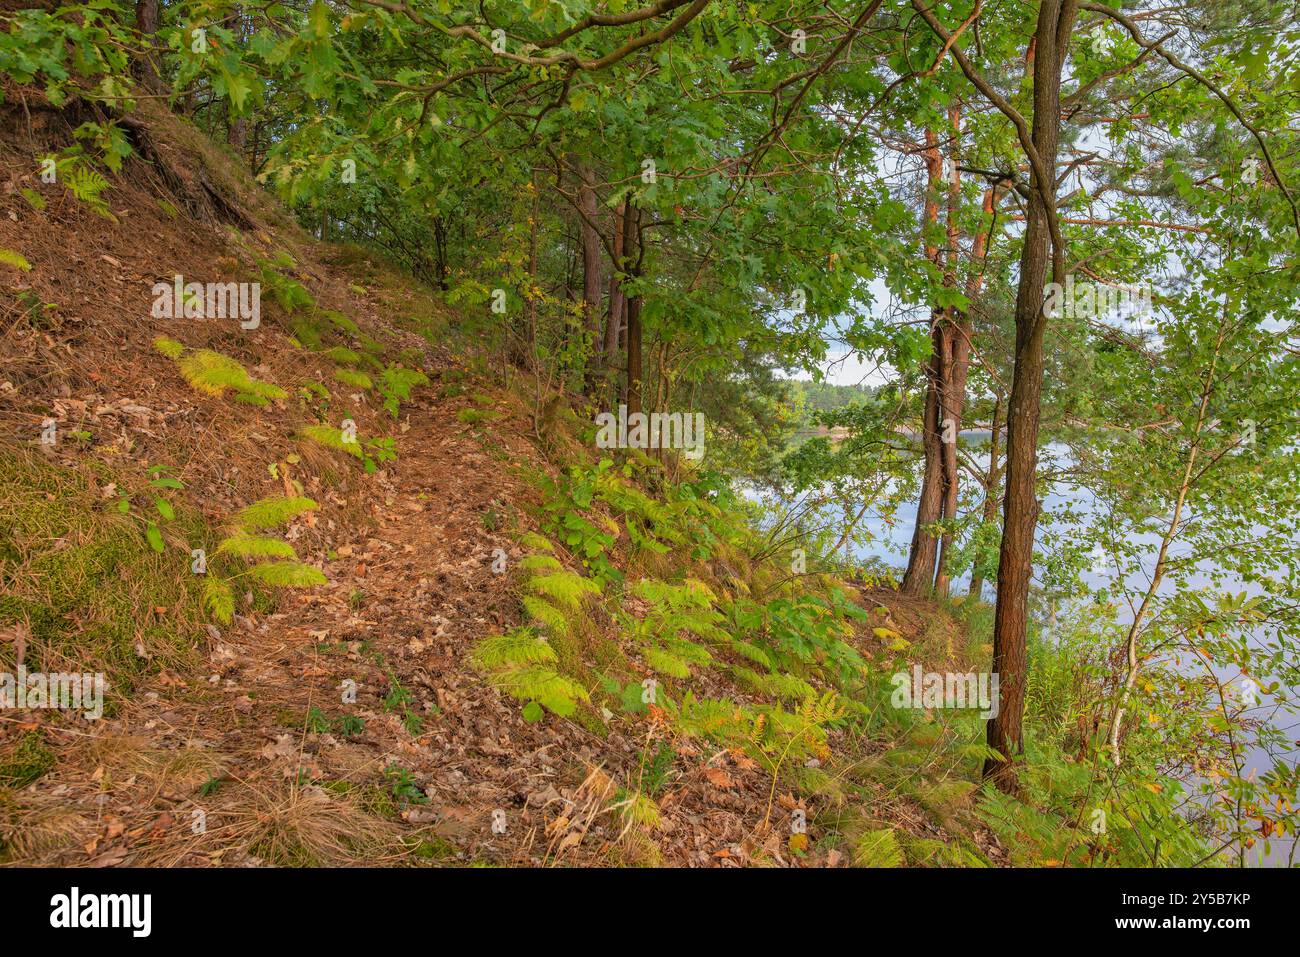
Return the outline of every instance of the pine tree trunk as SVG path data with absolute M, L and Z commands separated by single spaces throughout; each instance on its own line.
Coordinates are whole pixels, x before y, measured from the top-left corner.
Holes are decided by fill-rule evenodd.
M 620 203 L 615 214 L 612 232 L 612 241 L 613 253 L 609 285 L 604 344 L 605 363 L 611 368 L 616 368 L 621 328 L 624 319 L 625 299 L 618 277 L 618 272 L 624 268 L 623 260 L 627 222 L 626 203 Z
M 1044 287 L 1050 261 L 1054 282 L 1064 282 L 1064 250 L 1052 248 L 1050 218 L 1056 206 L 1055 172 L 1059 141 L 1061 70 L 1077 10 L 1076 0 L 1042 0 L 1033 43 L 1033 108 L 1031 142 L 1046 171 L 1046 180 L 1033 173 L 1021 255 L 1015 312 L 1016 334 L 1014 372 L 1008 412 L 1006 487 L 994 626 L 993 671 L 999 675 L 999 711 L 987 723 L 987 742 L 1004 760 L 987 759 L 983 774 L 1002 790 L 1014 794 L 1019 788 L 1016 769 L 1023 756 L 1023 716 L 1026 687 L 1027 602 L 1032 571 L 1032 555 L 1039 504 L 1035 492 L 1037 451 L 1043 371 Z
M 943 495 L 940 438 L 939 379 L 941 374 L 944 333 L 941 310 L 935 309 L 931 317 L 932 355 L 926 366 L 926 389 L 922 427 L 923 474 L 908 565 L 899 590 L 914 597 L 928 593 L 934 584 L 938 547 L 937 539 L 925 529 L 941 518 Z M 938 190 L 942 177 L 942 164 L 935 131 L 926 129 L 924 157 L 927 169 L 927 188 L 922 217 L 924 255 L 938 265 L 941 260 L 939 249 L 930 237 L 938 219 Z
M 940 519 L 942 510 L 941 442 L 939 421 L 938 368 L 943 341 L 942 323 L 936 320 L 932 334 L 932 355 L 927 368 L 927 386 L 922 431 L 924 469 L 908 564 L 900 589 L 905 594 L 919 596 L 928 593 L 934 583 L 938 540 L 925 529 Z
M 954 542 L 959 494 L 959 477 L 957 448 L 965 399 L 967 371 L 969 356 L 970 323 L 967 315 L 949 306 L 945 314 L 945 327 L 940 384 L 941 475 L 943 491 L 941 517 L 946 524 L 939 546 L 934 590 L 936 595 L 945 598 L 949 595 L 951 579 L 947 561 Z M 946 217 L 948 246 L 946 254 L 945 285 L 955 287 L 958 281 L 960 178 L 960 102 L 949 108 L 951 143 L 948 154 L 950 169 Z
M 1000 425 L 1003 397 L 1000 391 L 995 394 L 995 403 L 991 428 L 989 455 L 990 460 L 985 482 L 985 496 L 982 513 L 982 523 L 987 524 L 996 520 L 997 508 L 1000 497 L 999 454 Z M 979 600 L 982 595 L 984 578 L 976 569 L 972 575 L 969 592 L 970 597 Z
M 580 182 L 578 204 L 581 215 L 580 229 L 583 266 L 583 304 L 585 324 L 585 346 L 583 352 L 585 364 L 584 394 L 593 398 L 597 387 L 604 344 L 601 340 L 600 309 L 603 281 L 601 270 L 602 256 L 600 237 L 596 226 L 598 206 L 594 185 L 594 173 L 588 165 L 581 162 L 576 166 Z
M 137 0 L 136 9 L 136 28 L 144 41 L 145 49 L 138 62 L 138 72 L 145 87 L 152 92 L 162 92 L 163 84 L 158 67 L 158 57 L 155 38 L 160 26 L 160 15 L 159 0 Z
M 634 293 L 625 297 L 627 362 L 624 389 L 624 399 L 629 416 L 642 410 L 643 359 L 642 354 L 641 295 Z M 638 276 L 643 251 L 641 247 L 640 211 L 629 203 L 625 211 L 624 258 L 628 264 L 627 271 L 631 279 Z

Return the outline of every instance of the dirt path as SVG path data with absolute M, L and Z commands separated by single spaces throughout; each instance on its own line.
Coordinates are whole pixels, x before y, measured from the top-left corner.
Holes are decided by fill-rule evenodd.
M 412 404 L 395 465 L 351 489 L 375 521 L 363 535 L 337 529 L 336 559 L 324 566 L 330 585 L 286 596 L 276 614 L 239 614 L 229 629 L 210 628 L 210 651 L 204 672 L 188 677 L 165 671 L 126 706 L 125 713 L 78 737 L 62 766 L 35 792 L 53 815 L 50 836 L 75 831 L 84 854 L 70 849 L 59 855 L 62 863 L 258 863 L 237 847 L 261 827 L 323 828 L 311 818 L 337 816 L 360 833 L 360 853 L 327 857 L 402 856 L 387 839 L 400 829 L 427 843 L 420 853 L 519 862 L 537 852 L 536 814 L 528 809 L 560 773 L 557 763 L 582 757 L 556 728 L 523 724 L 517 710 L 470 669 L 465 658 L 472 642 L 517 620 L 509 573 L 493 573 L 493 549 L 504 549 L 512 561 L 520 553 L 504 529 L 486 526 L 516 514 L 527 491 L 512 478 L 498 434 L 491 455 L 474 428 L 456 419 L 465 402 L 427 397 Z M 492 811 L 505 810 L 506 832 L 493 834 Z M 376 820 L 346 820 L 361 808 Z M 354 505 L 331 491 L 333 504 Z

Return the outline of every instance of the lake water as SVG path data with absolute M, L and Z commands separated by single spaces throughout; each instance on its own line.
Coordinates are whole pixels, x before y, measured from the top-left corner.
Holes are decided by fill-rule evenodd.
M 890 521 L 870 512 L 864 517 L 860 527 L 871 535 L 868 542 L 852 544 L 852 556 L 859 560 L 873 559 L 897 567 L 900 571 L 905 567 L 916 517 L 916 503 L 914 498 L 899 507 Z M 1052 516 L 1071 511 L 1084 519 L 1096 513 L 1098 505 L 1089 490 L 1058 482 L 1043 499 L 1037 537 L 1041 545 Z M 1139 536 L 1135 541 L 1147 551 L 1144 563 L 1124 576 L 1124 583 L 1130 591 L 1143 593 L 1149 585 L 1161 536 L 1151 534 Z M 1248 852 L 1247 859 L 1261 866 L 1285 866 L 1296 839 L 1273 837 L 1270 852 L 1265 854 L 1262 840 Z M 1118 570 L 1109 566 L 1104 555 L 1096 554 L 1096 563 L 1080 577 L 1089 590 L 1115 586 Z M 1278 707 L 1263 717 L 1286 732 L 1293 743 L 1299 736 L 1300 722 L 1295 714 Z M 1273 759 L 1263 751 L 1253 750 L 1244 755 L 1247 772 L 1262 773 L 1272 767 Z M 1208 567 L 1203 563 L 1184 580 L 1195 586 L 1211 585 Z M 1062 461 L 1067 450 L 1058 446 L 1045 449 L 1040 459 L 1040 470 L 1047 459 Z M 964 594 L 971 578 L 968 572 L 954 578 L 954 594 Z M 1116 608 L 1116 619 L 1122 624 L 1133 620 L 1127 607 L 1121 605 Z M 983 436 L 962 433 L 963 442 L 987 444 L 987 432 Z M 1226 589 L 1237 592 L 1257 593 L 1259 589 L 1229 582 Z M 994 583 L 985 582 L 983 598 L 989 602 L 996 598 Z M 1236 673 L 1215 669 L 1220 682 L 1236 679 Z M 1187 555 L 1176 541 L 1171 547 L 1170 558 Z M 1294 767 L 1298 757 L 1297 749 L 1282 758 Z M 979 460 L 982 467 L 987 467 L 987 455 L 980 455 L 972 449 L 972 458 Z M 1172 584 L 1166 580 L 1156 594 L 1162 595 L 1170 593 Z M 1041 569 L 1035 565 L 1035 584 L 1042 585 Z M 842 527 L 845 520 L 840 514 L 832 517 Z M 1061 617 L 1069 613 L 1068 604 L 1059 609 Z

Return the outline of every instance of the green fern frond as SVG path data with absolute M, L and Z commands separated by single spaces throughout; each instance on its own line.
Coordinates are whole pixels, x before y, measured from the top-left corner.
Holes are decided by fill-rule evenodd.
M 234 401 L 241 404 L 250 405 L 261 408 L 269 407 L 270 403 L 266 398 L 256 394 L 239 392 L 233 397 Z
M 235 524 L 240 527 L 257 528 L 270 528 L 286 524 L 298 515 L 319 508 L 313 499 L 302 497 L 268 497 L 248 505 L 235 516 Z
M 233 617 L 235 605 L 235 597 L 232 589 L 227 582 L 213 575 L 209 575 L 205 580 L 202 591 L 203 604 L 217 622 L 224 625 L 229 624 Z
M 661 812 L 656 802 L 647 795 L 638 791 L 633 793 L 621 788 L 616 792 L 612 806 L 626 824 L 647 829 L 659 829 L 661 825 Z
M 555 551 L 554 545 L 545 537 L 535 532 L 526 532 L 520 539 L 520 543 L 525 549 L 534 550 L 539 550 L 551 553 Z
M 32 267 L 25 257 L 15 251 L 3 248 L 0 248 L 0 264 L 7 265 L 23 271 L 31 271 Z
M 686 662 L 680 658 L 660 648 L 654 647 L 647 647 L 643 652 L 647 663 L 653 670 L 659 673 L 682 679 L 689 678 L 691 673 Z
M 248 391 L 251 394 L 266 399 L 280 399 L 287 398 L 288 394 L 287 391 L 280 387 L 262 380 L 252 379 L 251 386 Z
M 816 695 L 816 690 L 807 682 L 796 676 L 785 673 L 777 672 L 768 676 L 770 688 L 775 696 L 785 699 L 802 701 Z
M 712 600 L 712 592 L 702 583 L 695 580 L 688 580 L 682 586 L 654 579 L 645 578 L 638 581 L 633 588 L 635 594 L 656 606 L 665 606 L 674 610 L 688 608 L 707 608 Z
M 313 566 L 295 562 L 268 562 L 253 566 L 247 572 L 267 584 L 278 587 L 308 587 L 326 584 L 328 580 L 320 570 Z
M 563 636 L 569 633 L 569 623 L 563 612 L 542 598 L 531 596 L 525 596 L 522 601 L 523 607 L 530 618 L 547 628 L 555 635 Z
M 934 814 L 946 818 L 966 805 L 969 797 L 976 789 L 977 785 L 971 781 L 959 779 L 950 779 L 936 784 L 918 788 L 915 795 L 921 805 Z
M 299 431 L 300 435 L 318 444 L 331 449 L 345 452 L 359 459 L 364 459 L 364 454 L 359 441 L 350 442 L 344 441 L 342 430 L 324 424 L 315 424 L 302 427 Z
M 673 655 L 690 664 L 705 666 L 712 664 L 713 658 L 709 651 L 701 646 L 685 639 L 675 638 L 665 638 L 662 645 Z
M 908 862 L 911 866 L 958 867 L 970 867 L 985 868 L 990 866 L 988 862 L 961 844 L 945 842 L 933 839 L 903 836 L 902 843 Z
M 764 667 L 771 669 L 776 667 L 776 663 L 768 651 L 752 643 L 739 640 L 730 641 L 730 649 L 737 654 Z
M 338 381 L 353 388 L 366 389 L 372 388 L 373 384 L 372 380 L 366 373 L 351 369 L 343 368 L 334 368 L 333 377 Z
M 567 716 L 575 712 L 577 700 L 589 700 L 589 694 L 581 685 L 549 668 L 537 665 L 507 669 L 493 675 L 490 680 L 495 686 L 521 700 L 535 700 L 560 716 Z
M 545 597 L 555 604 L 572 613 L 579 611 L 586 596 L 600 594 L 600 585 L 594 581 L 570 572 L 555 572 L 547 575 L 537 576 L 530 579 L 527 585 L 528 589 L 534 593 Z
M 354 351 L 342 346 L 334 346 L 324 351 L 323 355 L 337 365 L 350 366 L 355 366 L 359 364 L 361 360 L 360 355 Z
M 318 327 L 306 316 L 297 316 L 291 322 L 291 328 L 295 337 L 301 345 L 313 350 L 321 349 L 324 344 Z
M 754 713 L 735 702 L 725 699 L 696 699 L 689 692 L 683 700 L 675 729 L 686 735 L 694 735 L 725 743 L 738 743 L 747 740 L 749 728 L 754 720 Z
M 557 559 L 549 555 L 528 555 L 520 561 L 519 566 L 523 569 L 529 571 L 563 571 L 563 566 Z
M 165 336 L 158 336 L 153 341 L 152 345 L 158 352 L 171 359 L 178 360 L 183 353 L 185 348 L 183 344 L 178 341 Z
M 216 554 L 230 554 L 245 558 L 297 558 L 296 554 L 292 546 L 287 542 L 273 538 L 244 535 L 235 535 L 222 540 L 216 550 Z
M 78 199 L 83 202 L 99 215 L 117 223 L 117 217 L 113 214 L 100 194 L 110 186 L 109 182 L 95 170 L 85 165 L 77 165 L 65 176 L 64 181 L 68 189 Z
M 331 310 L 324 310 L 322 315 L 341 330 L 347 333 L 355 335 L 359 332 L 359 327 L 352 319 L 339 312 Z
M 181 372 L 193 388 L 206 394 L 220 396 L 229 388 L 239 392 L 255 394 L 253 381 L 244 368 L 233 359 L 213 350 L 200 349 L 183 357 L 177 362 Z
M 506 634 L 489 636 L 476 644 L 471 653 L 471 662 L 481 670 L 494 670 L 504 667 L 513 667 L 549 663 L 557 661 L 556 652 L 545 640 L 530 629 L 522 628 Z
M 848 792 L 843 781 L 829 773 L 821 767 L 801 767 L 796 770 L 794 776 L 797 789 L 804 794 L 818 798 L 835 807 L 842 807 L 848 800 Z
M 854 841 L 852 851 L 854 863 L 861 867 L 889 868 L 903 866 L 904 856 L 891 827 L 873 830 L 867 830 Z
M 400 366 L 387 366 L 381 374 L 381 386 L 384 392 L 401 400 L 409 399 L 412 390 L 417 386 L 424 386 L 429 384 L 429 379 L 424 373 Z

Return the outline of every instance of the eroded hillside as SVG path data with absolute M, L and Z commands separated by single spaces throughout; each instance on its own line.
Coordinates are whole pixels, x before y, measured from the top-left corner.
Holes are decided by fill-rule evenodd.
M 636 453 L 601 461 L 584 412 L 519 371 L 478 353 L 458 311 L 362 251 L 314 242 L 219 148 L 148 100 L 127 121 L 133 154 L 101 186 L 74 162 L 44 183 L 40 159 L 73 144 L 80 117 L 27 94 L 4 101 L 0 342 L 0 502 L 0 658 L 5 668 L 107 675 L 103 719 L 43 708 L 7 712 L 0 726 L 0 853 L 8 863 L 224 865 L 550 863 L 717 865 L 979 864 L 1007 862 L 1009 853 L 971 804 L 983 751 L 977 719 L 887 708 L 891 675 L 905 666 L 966 661 L 966 627 L 933 605 L 905 601 L 889 589 L 792 568 L 789 555 L 746 525 L 743 507 L 706 480 L 667 482 L 659 462 Z M 158 290 L 180 275 L 185 283 L 259 283 L 259 319 L 158 315 Z

